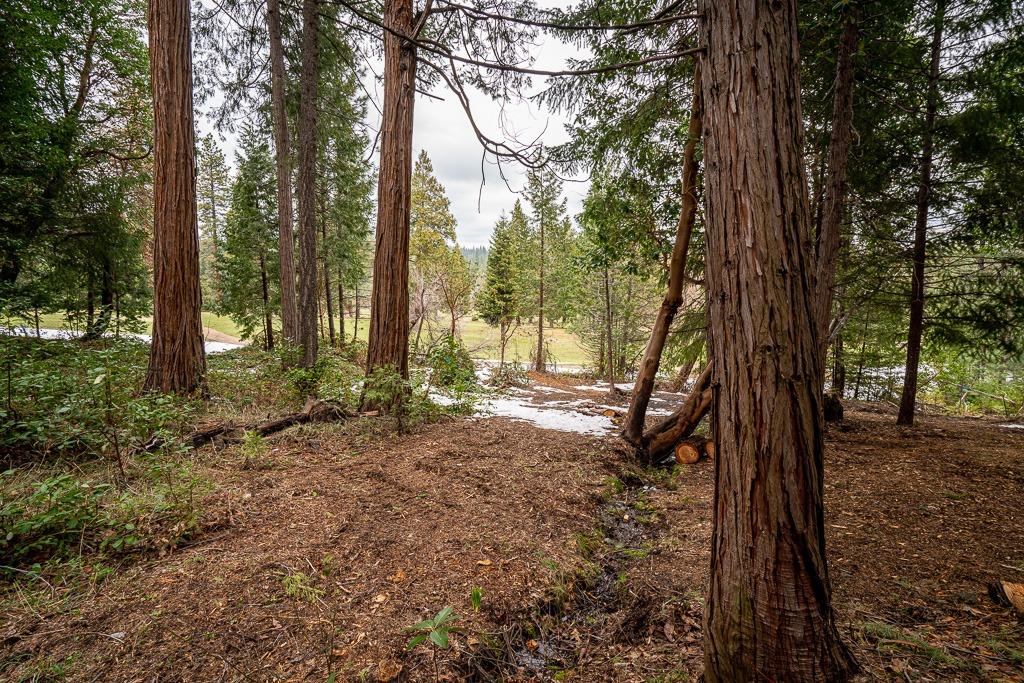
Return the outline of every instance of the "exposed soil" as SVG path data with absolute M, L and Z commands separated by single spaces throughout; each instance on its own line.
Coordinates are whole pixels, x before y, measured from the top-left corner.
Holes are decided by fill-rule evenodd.
M 272 449 L 265 458 L 245 459 L 238 448 L 196 454 L 219 489 L 208 502 L 207 529 L 187 546 L 163 558 L 144 558 L 94 588 L 74 595 L 12 596 L 1 632 L 0 674 L 13 680 L 64 662 L 67 680 L 142 681 L 299 680 L 435 680 L 435 663 L 441 680 L 696 680 L 699 674 L 701 606 L 708 568 L 713 464 L 703 462 L 677 472 L 632 470 L 615 440 L 547 430 L 502 418 L 453 420 L 419 428 L 402 437 L 379 432 L 374 420 L 296 428 L 267 440 Z M 983 420 L 928 417 L 914 430 L 895 428 L 893 415 L 872 405 L 848 406 L 845 426 L 830 431 L 826 459 L 828 546 L 840 628 L 862 666 L 865 680 L 1024 681 L 1024 623 L 986 596 L 986 583 L 999 579 L 1024 582 L 1024 433 Z M 406 653 L 407 627 L 448 605 L 460 615 L 452 648 L 433 659 L 426 646 Z M 559 392 L 608 403 L 559 381 Z M 475 612 L 470 597 L 473 587 L 483 588 L 482 607 Z

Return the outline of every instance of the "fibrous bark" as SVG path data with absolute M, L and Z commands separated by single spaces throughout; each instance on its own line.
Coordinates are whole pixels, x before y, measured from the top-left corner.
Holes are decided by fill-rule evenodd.
M 712 423 L 716 445 L 711 579 L 704 619 L 705 681 L 847 681 L 854 664 L 835 627 L 825 552 L 823 504 L 823 429 L 816 378 L 818 346 L 811 303 L 814 281 L 810 212 L 803 160 L 796 0 L 700 0 L 702 43 L 707 46 L 702 61 L 705 136 L 709 350 L 713 371 Z
M 378 210 L 367 363 L 367 374 L 379 367 L 391 366 L 404 377 L 408 377 L 409 302 L 408 297 L 411 177 L 412 171 L 412 139 L 416 57 L 414 45 L 386 30 L 383 35 L 385 64 L 384 71 L 384 108 L 382 120 L 378 197 Z M 404 35 L 412 35 L 414 27 L 412 0 L 387 0 L 385 10 L 384 23 L 392 30 Z
M 316 103 L 317 59 L 319 24 L 318 0 L 303 0 L 302 70 L 300 80 L 299 142 L 299 243 L 300 247 L 299 270 L 299 338 L 302 348 L 301 366 L 310 368 L 317 360 L 319 338 L 317 327 L 319 308 L 317 265 L 316 184 L 316 134 L 317 118 Z
M 852 137 L 854 69 L 853 59 L 858 45 L 858 28 L 855 5 L 844 6 L 843 29 L 837 59 L 832 118 L 822 213 L 816 251 L 816 287 L 817 295 L 814 299 L 815 322 L 819 343 L 819 384 L 823 386 L 832 317 L 833 290 L 847 186 L 847 168 Z
M 682 301 L 685 269 L 688 250 L 696 215 L 697 204 L 696 189 L 697 173 L 696 148 L 701 135 L 702 104 L 700 67 L 696 66 L 694 70 L 694 85 L 687 141 L 684 148 L 682 179 L 682 202 L 673 252 L 670 260 L 668 290 L 660 308 L 635 382 L 629 410 L 625 418 L 622 434 L 625 439 L 636 447 L 640 446 L 642 433 L 647 410 L 669 330 Z
M 190 5 L 187 0 L 150 0 L 148 24 L 154 127 L 153 166 L 154 222 L 153 260 L 154 276 L 154 304 L 153 337 L 144 389 L 153 391 L 190 393 L 198 389 L 205 390 L 205 359 L 202 333 L 198 227 L 195 174 Z
M 932 191 L 932 172 L 935 122 L 938 104 L 938 88 L 940 73 L 941 49 L 946 0 L 937 0 L 935 6 L 934 26 L 932 39 L 930 69 L 920 165 L 920 178 L 917 198 L 910 307 L 910 315 L 904 383 L 897 423 L 903 425 L 913 425 L 916 405 L 917 385 L 924 317 L 926 244 L 929 210 Z
M 282 334 L 287 341 L 294 343 L 298 335 L 298 314 L 296 288 L 296 272 L 294 258 L 294 236 L 289 133 L 285 106 L 284 61 L 279 0 L 267 0 L 267 17 L 271 74 L 271 111 L 273 122 L 275 146 L 275 162 L 277 189 L 277 207 L 279 227 L 279 246 Z

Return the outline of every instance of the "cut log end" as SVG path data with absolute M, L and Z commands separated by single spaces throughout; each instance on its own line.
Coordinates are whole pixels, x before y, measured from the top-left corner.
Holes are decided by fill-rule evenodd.
M 995 602 L 1003 606 L 1012 608 L 1016 612 L 1018 616 L 1024 617 L 1024 584 L 1020 583 L 1013 583 L 1005 581 L 1000 581 L 989 584 L 989 593 Z
M 675 459 L 678 464 L 694 464 L 705 458 L 714 458 L 714 445 L 713 441 L 703 438 L 697 437 L 684 440 L 677 444 L 674 450 Z

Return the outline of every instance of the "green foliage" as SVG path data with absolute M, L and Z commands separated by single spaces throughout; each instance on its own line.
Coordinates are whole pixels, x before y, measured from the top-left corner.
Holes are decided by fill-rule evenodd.
M 449 648 L 451 632 L 459 631 L 452 624 L 459 619 L 451 606 L 446 606 L 432 618 L 417 623 L 404 629 L 406 631 L 415 633 L 407 643 L 406 649 L 411 650 L 428 640 L 433 647 L 444 649 Z
M 24 338 L 5 338 L 0 350 L 0 371 L 3 375 L 5 400 L 0 405 L 0 450 L 17 459 L 58 456 L 99 457 L 110 451 L 117 444 L 140 444 L 156 434 L 170 434 L 199 407 L 196 401 L 169 395 L 151 393 L 139 394 L 148 355 L 146 345 L 131 340 L 107 340 L 91 343 L 71 341 L 41 341 Z
M 205 480 L 194 475 L 188 467 L 158 456 L 141 462 L 130 487 L 122 490 L 102 481 L 91 481 L 65 472 L 33 481 L 30 473 L 9 469 L 0 480 L 0 564 L 12 566 L 36 566 L 51 560 L 71 557 L 84 553 L 120 554 L 170 548 L 188 536 L 199 524 L 201 514 L 200 497 L 209 489 Z
M 311 603 L 316 602 L 323 594 L 323 590 L 313 586 L 311 577 L 301 572 L 294 572 L 282 575 L 282 585 L 286 595 L 293 598 L 302 600 Z
M 479 612 L 481 608 L 484 594 L 483 588 L 476 586 L 471 589 L 470 596 L 470 600 L 473 610 Z
M 454 393 L 463 393 L 476 387 L 475 367 L 467 350 L 457 338 L 447 334 L 432 346 L 426 357 L 426 366 L 431 372 L 430 379 L 433 386 L 449 390 Z

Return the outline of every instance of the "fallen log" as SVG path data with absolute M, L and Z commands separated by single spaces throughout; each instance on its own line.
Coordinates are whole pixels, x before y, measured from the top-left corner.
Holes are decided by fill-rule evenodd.
M 243 439 L 239 433 L 254 432 L 262 436 L 268 436 L 293 426 L 307 423 L 343 420 L 351 417 L 376 415 L 376 412 L 361 414 L 356 414 L 335 403 L 309 398 L 302 410 L 296 413 L 287 414 L 278 418 L 260 423 L 238 424 L 229 422 L 216 425 L 199 430 L 187 437 L 186 442 L 191 448 L 196 449 L 220 437 L 227 443 L 237 443 Z M 166 445 L 167 440 L 162 437 L 154 437 L 141 447 L 143 451 L 152 452 Z

